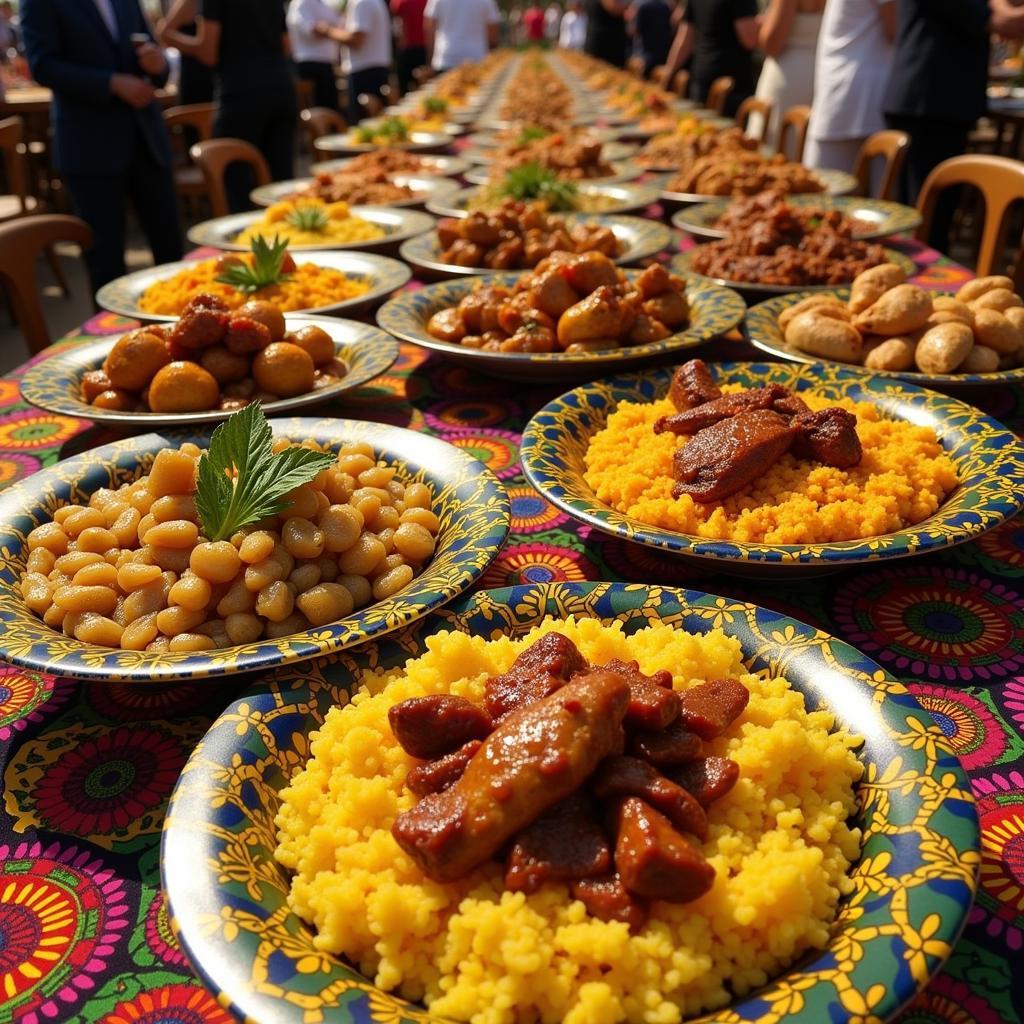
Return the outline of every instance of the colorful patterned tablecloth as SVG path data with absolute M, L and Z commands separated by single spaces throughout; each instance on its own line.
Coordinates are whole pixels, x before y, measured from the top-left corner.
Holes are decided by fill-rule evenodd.
M 799 582 L 743 581 L 720 575 L 703 575 L 576 524 L 532 491 L 518 468 L 518 443 L 527 418 L 564 387 L 508 386 L 405 345 L 393 370 L 335 407 L 338 414 L 427 430 L 479 456 L 505 484 L 511 496 L 513 521 L 509 542 L 481 582 L 485 588 L 532 581 L 611 579 L 679 585 L 749 600 L 795 616 L 853 643 L 907 683 L 957 749 L 972 780 L 983 828 L 983 861 L 979 896 L 968 926 L 945 970 L 900 1018 L 901 1024 L 1013 1024 L 1024 1006 L 1024 726 L 1024 521 L 1017 519 L 969 544 L 936 555 Z M 0 666 L 0 763 L 4 798 L 0 818 L 0 1020 L 31 1024 L 72 1020 L 105 1024 L 229 1024 L 230 1017 L 196 981 L 170 931 L 159 883 L 159 834 L 168 797 L 190 750 L 243 683 L 196 682 L 158 689 L 79 683 Z M 87 423 L 37 411 L 20 403 L 16 373 L 0 381 L 0 487 L 109 438 Z M 948 290 L 970 276 L 965 270 L 912 242 L 901 245 L 918 262 L 920 283 Z M 971 397 L 1003 422 L 1024 423 L 1024 397 L 1002 388 Z M 703 357 L 738 360 L 763 357 L 736 340 L 717 342 Z M 82 335 L 121 332 L 128 322 L 105 314 L 85 325 Z

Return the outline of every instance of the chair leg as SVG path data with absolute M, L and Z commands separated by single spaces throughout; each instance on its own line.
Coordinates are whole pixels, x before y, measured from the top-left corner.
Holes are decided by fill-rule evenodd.
M 71 290 L 58 257 L 53 246 L 47 246 L 45 249 L 45 257 L 52 273 L 57 282 L 64 299 L 71 298 Z

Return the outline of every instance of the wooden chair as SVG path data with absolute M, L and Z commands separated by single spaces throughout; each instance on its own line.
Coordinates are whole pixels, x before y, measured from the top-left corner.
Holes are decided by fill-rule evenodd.
M 689 92 L 690 72 L 685 69 L 680 69 L 673 77 L 670 91 L 681 97 L 686 98 Z
M 858 193 L 864 196 L 871 196 L 871 168 L 874 160 L 881 158 L 884 162 L 876 198 L 884 200 L 892 200 L 894 195 L 910 144 L 910 136 L 904 132 L 890 129 L 876 132 L 867 138 L 858 153 L 852 174 L 858 179 Z
M 710 86 L 705 101 L 705 106 L 720 116 L 724 115 L 726 105 L 735 85 L 734 79 L 729 76 L 721 76 L 713 81 Z
M 652 69 L 650 80 L 656 85 L 662 88 L 668 88 L 667 75 L 668 67 L 664 63 L 656 66 Z
M 164 121 L 170 135 L 175 157 L 174 178 L 176 191 L 190 217 L 196 214 L 200 202 L 206 194 L 206 186 L 201 172 L 189 156 L 192 145 L 212 138 L 216 105 L 211 102 L 170 107 L 163 111 Z
M 745 134 L 750 134 L 747 130 L 750 119 L 755 113 L 760 115 L 762 119 L 760 131 L 757 136 L 758 140 L 763 143 L 766 139 L 774 107 L 772 102 L 753 96 L 743 100 L 737 109 L 736 116 L 737 125 L 743 130 Z
M 315 140 L 327 135 L 344 133 L 348 128 L 348 122 L 338 111 L 324 107 L 312 107 L 301 110 L 300 118 L 307 132 L 311 149 Z
M 54 245 L 60 242 L 73 242 L 85 249 L 92 244 L 92 232 L 86 223 L 75 217 L 58 214 L 39 214 L 13 219 L 0 225 L 0 279 L 6 287 L 15 318 L 32 354 L 37 353 L 50 344 L 51 339 L 43 312 L 35 274 L 38 257 L 52 251 Z
M 800 162 L 803 157 L 811 109 L 809 105 L 797 105 L 787 109 L 780 119 L 777 152 L 786 156 L 794 162 Z M 790 146 L 790 135 L 792 135 L 792 143 Z
M 643 77 L 644 69 L 644 59 L 639 56 L 632 56 L 628 58 L 626 65 L 626 70 L 630 73 L 638 77 Z
M 262 154 L 251 144 L 240 139 L 220 138 L 196 143 L 190 151 L 193 160 L 202 174 L 211 211 L 213 217 L 225 216 L 231 212 L 225 188 L 225 172 L 229 166 L 240 163 L 251 167 L 257 185 L 269 184 L 271 180 L 269 168 Z
M 942 192 L 951 187 L 962 185 L 972 186 L 980 192 L 984 202 L 984 216 L 975 272 L 981 277 L 1005 272 L 1005 248 L 1009 214 L 1015 202 L 1024 199 L 1024 163 L 996 155 L 972 154 L 947 159 L 933 169 L 922 186 L 916 205 L 922 216 L 922 223 L 917 231 L 917 239 L 928 240 L 937 202 Z M 1021 272 L 1021 260 L 1018 252 L 1015 277 Z

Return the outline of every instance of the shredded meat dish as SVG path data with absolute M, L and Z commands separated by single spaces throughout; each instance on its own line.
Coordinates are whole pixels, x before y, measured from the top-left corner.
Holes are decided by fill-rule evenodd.
M 602 159 L 603 143 L 591 137 L 555 132 L 545 137 L 502 147 L 495 151 L 490 164 L 490 180 L 499 181 L 511 168 L 534 163 L 553 171 L 561 178 L 572 180 L 585 180 L 612 176 L 614 172 L 612 165 Z
M 418 194 L 407 186 L 394 183 L 391 179 L 392 173 L 383 170 L 358 172 L 346 169 L 344 171 L 322 172 L 315 175 L 309 184 L 286 198 L 291 199 L 303 199 L 314 198 L 329 203 L 344 202 L 351 205 L 372 204 L 384 204 L 413 200 Z

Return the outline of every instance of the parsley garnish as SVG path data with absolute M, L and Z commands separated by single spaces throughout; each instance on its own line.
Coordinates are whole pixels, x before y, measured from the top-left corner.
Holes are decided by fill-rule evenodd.
M 250 242 L 253 257 L 252 264 L 242 262 L 234 263 L 225 268 L 214 280 L 226 284 L 243 293 L 252 293 L 288 279 L 291 275 L 282 271 L 288 243 L 287 238 L 281 240 L 276 235 L 270 244 L 261 236 L 254 236 Z
M 251 403 L 214 429 L 208 449 L 199 460 L 195 502 L 204 535 L 211 541 L 220 541 L 230 537 L 240 529 L 282 512 L 287 505 L 286 496 L 296 488 L 309 482 L 334 463 L 336 457 L 294 445 L 277 454 L 272 451 L 272 431 L 259 403 Z

